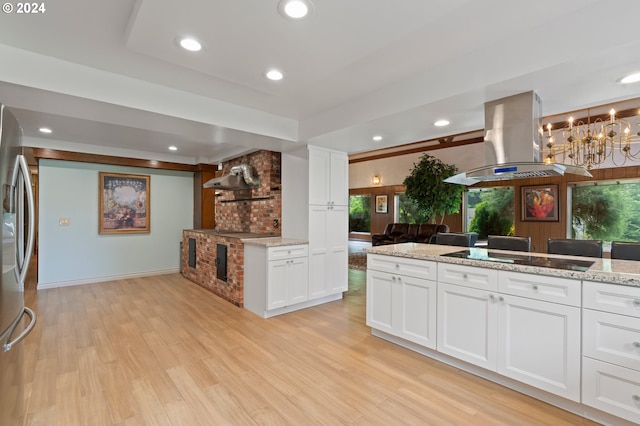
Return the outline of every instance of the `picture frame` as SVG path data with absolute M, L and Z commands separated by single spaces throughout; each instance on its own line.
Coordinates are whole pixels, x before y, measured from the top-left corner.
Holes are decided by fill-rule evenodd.
M 559 184 L 551 184 L 547 185 L 521 186 L 521 220 L 535 222 L 548 222 L 559 221 Z
M 388 195 L 376 195 L 375 198 L 375 212 L 377 213 L 381 213 L 385 214 L 388 213 Z
M 99 234 L 123 234 L 150 233 L 150 175 L 140 175 L 105 172 L 99 172 L 99 209 L 98 214 Z

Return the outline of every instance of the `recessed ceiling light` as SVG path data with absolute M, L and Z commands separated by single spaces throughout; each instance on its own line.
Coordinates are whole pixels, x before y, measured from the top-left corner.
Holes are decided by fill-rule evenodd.
M 184 37 L 179 39 L 178 43 L 183 49 L 194 52 L 200 51 L 202 49 L 202 45 L 199 41 L 194 38 L 190 37 Z
M 168 149 L 172 151 L 177 151 L 178 148 L 175 146 L 169 146 Z
M 39 127 L 39 131 L 42 133 L 49 134 L 53 133 L 51 132 L 53 131 L 49 128 L 45 127 L 41 127 L 40 129 Z
M 278 10 L 281 15 L 287 18 L 294 19 L 301 19 L 309 15 L 313 10 L 313 3 L 309 0 L 281 0 L 278 4 Z
M 640 72 L 636 73 L 630 74 L 618 80 L 618 83 L 623 84 L 628 84 L 635 83 L 640 81 Z
M 445 119 L 442 119 L 435 122 L 434 121 L 434 126 L 439 127 L 441 127 L 449 125 L 450 123 L 449 121 Z
M 372 139 L 377 142 L 377 141 L 381 141 L 383 138 L 383 137 L 379 135 L 374 135 Z
M 266 77 L 271 80 L 276 81 L 282 80 L 283 76 L 283 73 L 280 71 L 276 69 L 271 69 L 266 73 Z

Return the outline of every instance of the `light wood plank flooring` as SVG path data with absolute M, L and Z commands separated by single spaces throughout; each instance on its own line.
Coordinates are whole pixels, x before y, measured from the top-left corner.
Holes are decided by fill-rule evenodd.
M 26 302 L 38 313 L 38 325 L 26 341 L 27 387 L 27 425 L 251 425 L 255 424 L 290 425 L 559 425 L 594 424 L 587 420 L 371 336 L 365 324 L 365 271 L 350 270 L 350 288 L 343 300 L 266 320 L 220 299 L 177 274 L 39 291 L 27 287 Z

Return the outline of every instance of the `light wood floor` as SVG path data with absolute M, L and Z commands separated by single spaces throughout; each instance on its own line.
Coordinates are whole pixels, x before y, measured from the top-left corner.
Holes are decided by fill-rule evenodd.
M 229 424 L 320 425 L 399 424 L 434 425 L 589 425 L 589 421 L 371 336 L 365 324 L 365 272 L 350 269 L 350 289 L 343 300 L 266 320 L 220 299 L 177 274 L 39 291 L 27 288 L 26 303 L 38 312 L 38 325 L 26 341 L 28 425 L 199 425 Z

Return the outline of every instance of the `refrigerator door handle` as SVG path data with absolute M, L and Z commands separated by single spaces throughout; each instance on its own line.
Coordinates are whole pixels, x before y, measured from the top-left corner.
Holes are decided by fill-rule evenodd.
M 12 340 L 11 338 L 13 332 L 20 322 L 20 320 L 16 321 L 12 330 L 8 334 L 7 341 L 3 344 L 2 349 L 3 352 L 7 352 L 11 350 L 13 346 L 17 344 L 23 340 L 32 330 L 35 325 L 36 321 L 36 315 L 29 307 L 24 307 L 23 312 L 19 319 L 25 314 L 30 317 L 30 321 L 26 328 L 22 332 L 19 336 Z
M 33 250 L 35 237 L 35 204 L 29 169 L 24 155 L 18 155 L 16 159 L 16 163 L 14 168 L 12 180 L 12 186 L 15 188 L 18 184 L 20 173 L 22 176 L 24 184 L 28 210 L 27 243 L 24 252 L 18 254 L 17 270 L 19 274 L 19 281 L 24 283 L 28 269 Z M 20 193 L 16 190 L 15 194 Z

